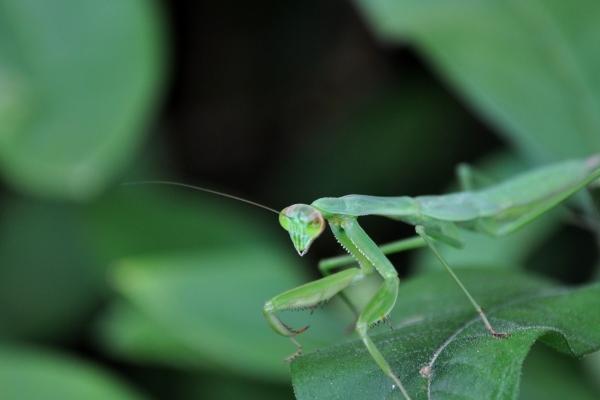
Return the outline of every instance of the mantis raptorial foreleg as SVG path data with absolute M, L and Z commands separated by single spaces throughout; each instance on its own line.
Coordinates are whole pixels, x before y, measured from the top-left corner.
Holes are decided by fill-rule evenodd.
M 416 226 L 415 230 L 419 236 L 423 238 L 434 254 L 446 269 L 470 301 L 482 320 L 487 330 L 495 337 L 503 337 L 507 334 L 497 332 L 492 326 L 482 308 L 470 293 L 452 269 L 445 259 L 437 249 L 432 238 L 428 236 L 424 226 Z
M 365 274 L 360 268 L 352 268 L 338 272 L 323 278 L 289 290 L 274 297 L 266 303 L 263 309 L 263 313 L 271 326 L 277 333 L 290 338 L 297 348 L 296 352 L 287 359 L 291 360 L 302 353 L 302 346 L 294 337 L 308 329 L 308 326 L 298 329 L 291 328 L 282 322 L 276 315 L 278 311 L 301 309 L 314 307 L 328 300 L 350 285 L 364 278 Z
M 422 247 L 426 245 L 425 241 L 420 236 L 395 241 L 379 246 L 379 248 L 383 254 L 392 254 Z M 335 269 L 347 267 L 358 262 L 352 255 L 343 255 L 324 259 L 319 262 L 319 269 L 324 276 L 328 275 Z M 340 296 L 343 301 L 350 308 L 357 318 L 359 317 L 359 312 L 345 293 L 341 292 Z

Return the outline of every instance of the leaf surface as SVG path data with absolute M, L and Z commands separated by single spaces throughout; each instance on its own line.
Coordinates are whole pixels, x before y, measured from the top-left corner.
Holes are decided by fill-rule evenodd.
M 509 338 L 497 339 L 490 336 L 466 299 L 446 273 L 433 273 L 418 277 L 401 286 L 398 301 L 392 317 L 394 329 L 374 328 L 371 335 L 414 399 L 514 399 L 518 397 L 521 366 L 532 345 L 539 340 L 559 351 L 577 356 L 592 352 L 600 347 L 600 314 L 596 311 L 600 305 L 600 284 L 569 290 L 523 274 L 495 271 L 460 270 L 460 274 L 465 284 L 486 310 L 491 322 L 498 331 L 510 333 Z M 297 399 L 304 400 L 321 398 L 336 399 L 402 399 L 401 394 L 383 374 L 370 357 L 361 342 L 356 341 L 309 354 L 296 360 L 292 366 L 293 381 Z

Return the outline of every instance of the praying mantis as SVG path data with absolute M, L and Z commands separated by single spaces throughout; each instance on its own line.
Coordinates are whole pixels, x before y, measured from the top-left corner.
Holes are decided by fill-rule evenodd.
M 263 307 L 263 314 L 275 332 L 290 339 L 297 348 L 288 361 L 302 354 L 302 346 L 295 337 L 307 330 L 308 326 L 296 329 L 285 324 L 277 315 L 280 311 L 313 308 L 337 295 L 351 307 L 357 316 L 354 328 L 373 360 L 401 392 L 406 400 L 412 399 L 384 356 L 368 334 L 369 328 L 386 319 L 396 304 L 400 280 L 394 267 L 385 255 L 423 247 L 429 248 L 469 300 L 486 330 L 495 338 L 504 338 L 506 333 L 495 330 L 483 310 L 436 247 L 441 243 L 457 248 L 461 248 L 460 228 L 495 237 L 507 235 L 527 224 L 600 178 L 600 154 L 583 159 L 562 162 L 535 169 L 503 182 L 478 188 L 475 183 L 476 174 L 465 164 L 457 171 L 463 191 L 444 195 L 386 197 L 362 195 L 349 195 L 337 198 L 320 198 L 309 204 L 294 204 L 279 211 L 243 198 L 196 186 L 166 181 L 131 182 L 131 184 L 166 184 L 186 187 L 227 197 L 257 206 L 278 214 L 280 225 L 288 232 L 295 249 L 300 256 L 305 255 L 314 241 L 320 236 L 328 225 L 338 242 L 348 255 L 322 260 L 318 265 L 323 278 L 286 291 L 268 300 Z M 417 234 L 413 237 L 378 246 L 359 225 L 358 217 L 381 216 L 413 225 Z M 382 279 L 381 285 L 361 312 L 356 310 L 343 291 L 371 274 L 378 274 Z
M 300 256 L 305 255 L 314 241 L 321 235 L 327 223 L 340 245 L 350 255 L 322 260 L 318 268 L 325 277 L 284 292 L 267 301 L 263 309 L 263 314 L 274 331 L 291 339 L 297 351 L 288 358 L 293 359 L 302 353 L 302 347 L 296 337 L 309 327 L 295 329 L 285 324 L 276 314 L 281 311 L 314 307 L 338 295 L 352 307 L 342 291 L 359 282 L 369 275 L 378 273 L 384 282 L 356 318 L 355 331 L 382 372 L 389 377 L 407 400 L 411 398 L 400 380 L 368 334 L 369 328 L 387 318 L 397 302 L 399 281 L 396 269 L 385 255 L 422 247 L 428 247 L 454 280 L 471 303 L 486 329 L 493 337 L 501 338 L 507 335 L 494 329 L 482 308 L 464 285 L 437 248 L 438 242 L 460 248 L 459 228 L 469 230 L 496 237 L 514 232 L 600 178 L 600 154 L 585 159 L 568 161 L 539 168 L 500 183 L 476 190 L 473 171 L 465 165 L 458 171 L 463 191 L 444 195 L 409 197 L 386 197 L 362 195 L 349 195 L 337 198 L 320 198 L 309 204 L 295 204 L 285 208 L 279 214 L 279 223 L 288 232 L 294 247 Z M 416 236 L 379 247 L 360 226 L 358 217 L 381 216 L 407 223 L 415 227 Z

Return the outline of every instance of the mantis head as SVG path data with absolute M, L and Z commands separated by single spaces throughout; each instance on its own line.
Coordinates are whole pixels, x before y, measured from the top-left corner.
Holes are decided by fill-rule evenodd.
M 290 237 L 295 248 L 299 255 L 302 256 L 307 253 L 311 244 L 323 231 L 325 227 L 325 221 L 320 211 L 310 205 L 302 204 L 294 204 L 282 210 L 279 214 L 279 222 L 284 229 L 289 232 Z

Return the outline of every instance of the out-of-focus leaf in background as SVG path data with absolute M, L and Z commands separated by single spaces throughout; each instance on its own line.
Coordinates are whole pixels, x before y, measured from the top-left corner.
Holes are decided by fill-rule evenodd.
M 584 359 L 584 365 L 588 374 L 591 378 L 595 385 L 597 389 L 600 389 L 600 351 L 590 355 Z
M 473 107 L 498 126 L 498 133 L 505 136 L 533 161 L 538 162 L 586 155 L 600 150 L 600 78 L 597 72 L 600 68 L 600 53 L 597 48 L 600 38 L 597 22 L 600 17 L 600 4 L 594 1 L 580 0 L 565 2 L 560 0 L 510 1 L 466 1 L 438 2 L 414 0 L 356 0 L 376 33 L 386 41 L 414 44 L 432 63 L 434 67 L 464 95 Z
M 61 0 L 50 2 L 27 0 L 0 0 L 0 145 L 0 163 L 2 175 L 15 187 L 39 195 L 67 198 L 85 198 L 99 191 L 127 163 L 140 141 L 160 83 L 162 47 L 161 29 L 154 2 L 138 0 L 110 0 L 98 2 L 91 0 Z
M 600 347 L 599 320 L 600 314 L 594 311 L 599 305 L 600 284 L 573 290 L 559 289 L 543 280 L 535 279 L 521 273 L 487 270 L 462 270 L 460 276 L 486 310 L 491 322 L 499 331 L 510 333 L 509 337 L 499 340 L 490 335 L 466 298 L 444 272 L 432 273 L 413 279 L 400 287 L 398 304 L 392 315 L 394 330 L 372 335 L 393 368 L 414 398 L 437 398 L 486 399 L 492 398 L 517 399 L 521 364 L 533 343 L 539 340 L 562 352 L 576 356 L 592 352 Z M 376 365 L 360 340 L 302 356 L 291 365 L 296 397 L 301 400 L 327 398 L 338 399 L 387 399 L 400 394 Z M 420 373 L 427 365 L 429 370 L 424 378 Z
M 184 369 L 188 368 L 195 369 L 206 364 L 199 355 L 169 331 L 169 328 L 156 322 L 150 317 L 138 311 L 125 301 L 120 302 L 114 301 L 98 323 L 99 340 L 113 356 L 133 361 L 142 364 L 157 364 Z
M 151 254 L 160 254 L 209 248 L 231 249 L 231 246 L 247 243 L 264 242 L 273 239 L 272 230 L 265 229 L 263 220 L 274 222 L 278 233 L 277 216 L 226 199 L 218 198 L 186 189 L 152 185 L 123 186 L 99 198 L 88 206 L 85 214 L 88 239 L 93 245 L 99 257 L 109 263 L 128 257 Z
M 0 395 L 3 400 L 93 400 L 140 400 L 144 398 L 112 376 L 106 372 L 95 366 L 82 361 L 36 348 L 1 345 L 0 350 Z
M 592 400 L 597 399 L 598 395 L 593 386 L 593 382 L 585 373 L 581 365 L 575 360 L 565 355 L 553 351 L 542 345 L 535 345 L 525 360 L 521 380 L 519 400 L 561 400 L 565 399 L 578 400 Z

